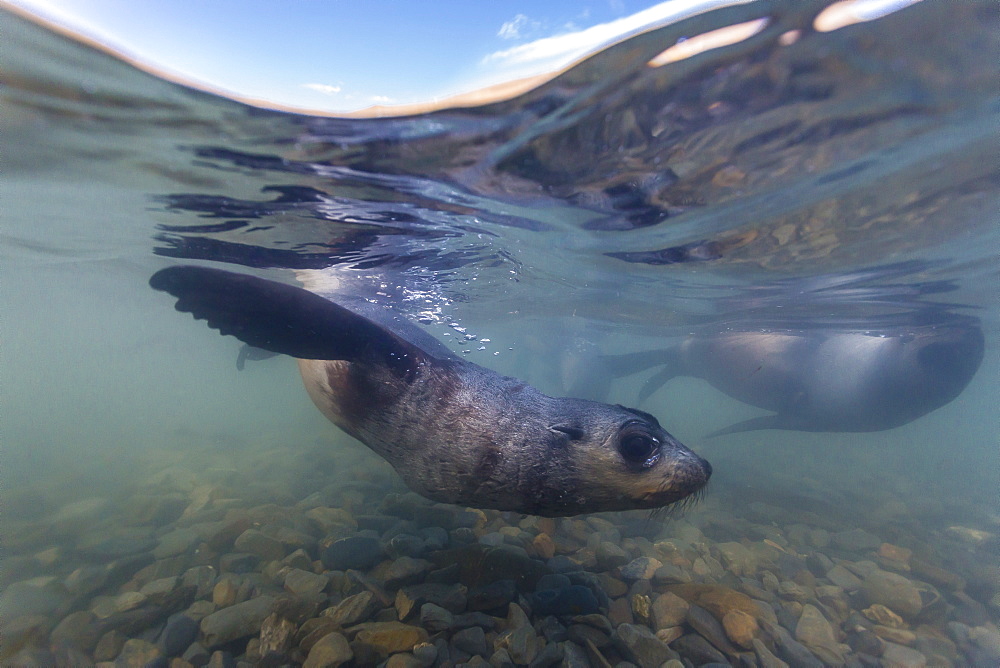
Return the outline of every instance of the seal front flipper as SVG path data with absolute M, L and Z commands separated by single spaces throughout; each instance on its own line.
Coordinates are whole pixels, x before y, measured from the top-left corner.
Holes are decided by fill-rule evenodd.
M 259 361 L 269 359 L 279 354 L 278 353 L 253 347 L 248 344 L 244 344 L 241 348 L 236 361 L 236 366 L 239 371 L 244 371 L 246 361 Z
M 329 300 L 297 287 L 255 277 L 212 268 L 189 266 L 176 266 L 161 270 L 150 278 L 150 286 L 178 298 L 176 310 L 191 313 L 225 335 L 231 335 L 254 347 L 302 359 L 360 361 L 376 357 L 388 362 L 393 369 L 408 370 L 428 356 L 426 352 L 377 324 Z

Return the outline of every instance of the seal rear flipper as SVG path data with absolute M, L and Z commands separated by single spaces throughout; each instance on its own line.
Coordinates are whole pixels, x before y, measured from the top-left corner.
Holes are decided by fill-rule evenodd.
M 667 364 L 667 366 L 650 377 L 643 385 L 640 389 L 636 400 L 637 404 L 642 405 L 647 400 L 666 383 L 678 375 L 675 365 L 671 364 Z
M 649 378 L 640 389 L 636 403 L 641 404 L 664 384 L 679 374 L 680 365 L 678 349 L 674 348 L 656 350 L 612 355 L 601 355 L 599 359 L 600 365 L 607 377 L 618 378 L 635 374 L 657 366 L 664 366 L 664 368 Z
M 781 415 L 767 415 L 753 418 L 736 423 L 710 433 L 705 436 L 705 438 L 713 438 L 724 435 L 747 432 L 752 431 L 774 429 L 779 430 L 793 430 L 797 429 L 783 420 Z
M 176 310 L 191 313 L 225 335 L 231 335 L 254 347 L 302 359 L 364 361 L 375 357 L 402 371 L 408 371 L 426 357 L 425 352 L 379 325 L 329 300 L 297 287 L 246 275 L 211 268 L 191 266 L 175 266 L 158 271 L 149 281 L 151 287 L 177 297 Z

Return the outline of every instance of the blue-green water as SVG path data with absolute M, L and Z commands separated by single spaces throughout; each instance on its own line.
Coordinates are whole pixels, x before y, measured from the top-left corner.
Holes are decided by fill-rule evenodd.
M 174 527 L 252 508 L 343 507 L 357 514 L 374 513 L 381 497 L 406 491 L 386 464 L 328 424 L 307 400 L 292 361 L 282 357 L 235 368 L 239 344 L 172 310 L 172 302 L 146 285 L 152 272 L 175 263 L 204 263 L 388 304 L 418 321 L 470 361 L 525 380 L 551 395 L 574 394 L 640 407 L 715 466 L 706 496 L 685 518 L 612 515 L 614 530 L 584 519 L 542 529 L 524 519 L 487 512 L 477 539 L 517 526 L 527 535 L 590 530 L 599 545 L 621 530 L 632 558 L 647 554 L 642 546 L 698 527 L 718 561 L 713 542 L 773 543 L 803 556 L 826 545 L 797 539 L 795 526 L 836 534 L 861 529 L 963 579 L 962 587 L 933 580 L 948 604 L 943 616 L 904 624 L 924 656 L 966 666 L 988 658 L 997 620 L 1000 451 L 997 407 L 1000 172 L 998 144 L 1000 15 L 986 3 L 922 3 L 882 19 L 823 34 L 808 29 L 817 5 L 775 3 L 721 10 L 638 36 L 603 51 L 533 92 L 487 106 L 392 119 L 333 119 L 261 110 L 171 84 L 5 12 L 3 22 L 2 480 L 5 595 L 0 606 L 11 647 L 65 663 L 94 659 L 96 642 L 63 642 L 52 627 L 153 579 L 150 573 L 81 592 L 68 583 L 81 568 L 150 553 Z M 764 430 L 707 438 L 716 429 L 766 413 L 694 377 L 677 377 L 637 404 L 648 370 L 626 376 L 598 356 L 666 349 L 687 336 L 736 329 L 900 337 L 939 331 L 954 318 L 983 334 L 986 355 L 958 397 L 889 430 L 847 431 L 847 418 L 820 432 Z M 655 69 L 646 62 L 678 38 L 765 16 L 771 23 L 743 42 Z M 779 622 L 816 599 L 837 610 L 818 593 L 803 598 L 775 596 Z M 731 586 L 761 573 L 709 570 L 695 581 Z M 846 612 L 835 633 L 858 661 Z M 875 545 L 849 558 L 890 567 Z M 323 593 L 331 605 L 353 590 L 334 584 Z M 980 642 L 959 639 L 946 623 L 964 624 Z M 122 635 L 157 642 L 157 632 L 135 628 Z M 247 659 L 245 637 L 223 648 Z M 936 635 L 948 637 L 952 650 L 931 650 Z M 585 561 L 585 573 L 614 571 Z M 321 560 L 316 534 L 308 557 Z M 607 656 L 630 659 L 618 644 Z M 860 611 L 871 601 L 844 598 Z

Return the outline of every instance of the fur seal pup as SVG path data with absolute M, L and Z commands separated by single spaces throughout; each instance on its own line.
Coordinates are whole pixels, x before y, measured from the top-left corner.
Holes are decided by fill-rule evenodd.
M 793 430 L 812 432 L 867 432 L 885 430 L 904 425 L 952 401 L 964 390 L 979 368 L 984 355 L 984 336 L 977 318 L 936 309 L 903 314 L 887 323 L 800 323 L 796 326 L 758 321 L 729 322 L 723 327 L 707 329 L 688 337 L 669 350 L 611 357 L 604 364 L 618 367 L 621 376 L 652 367 L 655 357 L 664 368 L 652 376 L 641 389 L 638 401 L 640 405 L 665 382 L 678 375 L 703 378 L 715 388 L 744 403 L 773 411 L 773 415 L 756 417 L 713 432 L 710 436 L 765 429 Z
M 150 280 L 151 287 L 178 297 L 176 309 L 206 320 L 209 326 L 258 348 L 295 357 L 309 396 L 327 418 L 388 461 L 412 490 L 435 501 L 548 516 L 568 516 L 587 512 L 658 508 L 686 498 L 705 487 L 712 467 L 666 432 L 653 416 L 638 410 L 580 399 L 550 397 L 522 382 L 461 359 L 415 324 L 371 305 L 346 307 L 297 287 L 213 268 L 177 266 L 158 271 Z

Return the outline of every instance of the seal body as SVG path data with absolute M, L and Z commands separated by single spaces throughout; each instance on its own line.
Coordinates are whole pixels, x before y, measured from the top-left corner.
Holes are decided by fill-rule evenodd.
M 224 334 L 232 334 L 251 346 L 296 357 L 309 396 L 326 417 L 387 460 L 413 491 L 437 501 L 550 516 L 561 516 L 600 511 L 659 508 L 701 491 L 711 475 L 711 466 L 667 433 L 652 415 L 626 407 L 579 399 L 550 397 L 522 382 L 458 358 L 436 339 L 396 314 L 367 304 L 352 304 L 352 309 L 292 286 L 220 270 L 187 266 L 164 269 L 151 277 L 150 286 L 178 297 L 177 310 L 190 312 Z
M 677 347 L 659 353 L 663 369 L 648 380 L 640 393 L 640 402 L 675 375 L 699 377 L 733 398 L 776 413 L 732 425 L 713 435 L 760 429 L 781 429 L 820 432 L 863 432 L 885 430 L 906 424 L 954 400 L 978 371 L 984 352 L 984 338 L 977 319 L 949 312 L 917 313 L 911 322 L 871 328 L 822 326 L 792 328 L 746 322 L 701 332 L 683 340 Z

